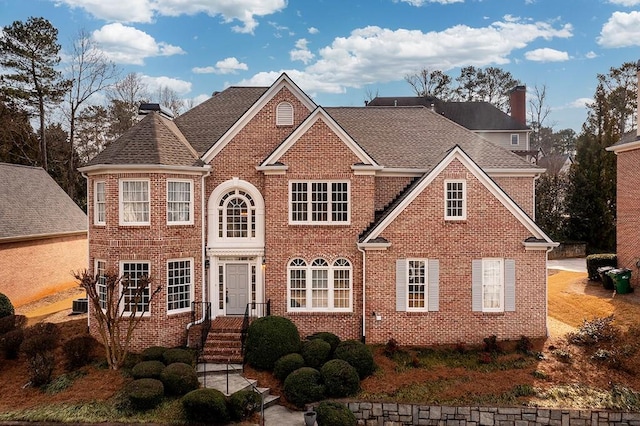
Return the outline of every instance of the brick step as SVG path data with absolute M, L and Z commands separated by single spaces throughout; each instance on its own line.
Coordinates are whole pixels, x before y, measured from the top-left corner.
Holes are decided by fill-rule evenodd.
M 224 363 L 241 364 L 243 361 L 243 356 L 239 353 L 213 353 L 209 354 L 205 353 L 202 354 L 201 358 L 204 362 L 211 363 Z

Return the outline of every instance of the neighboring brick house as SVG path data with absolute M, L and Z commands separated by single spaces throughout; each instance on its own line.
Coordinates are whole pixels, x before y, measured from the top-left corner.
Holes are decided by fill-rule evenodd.
M 71 272 L 87 268 L 87 216 L 42 168 L 0 163 L 0 256 L 0 291 L 8 296 L 15 306 L 19 306 L 60 290 L 77 286 Z
M 517 86 L 510 91 L 510 115 L 505 113 L 488 102 L 476 101 L 471 102 L 445 101 L 432 97 L 376 97 L 366 104 L 370 107 L 383 106 L 425 106 L 444 116 L 490 141 L 528 159 L 536 158 L 537 151 L 531 150 L 529 137 L 532 130 L 526 125 L 526 86 Z
M 272 314 L 285 316 L 295 322 L 303 336 L 320 330 L 373 343 L 383 343 L 393 336 L 400 344 L 477 343 L 493 333 L 501 339 L 546 336 L 546 252 L 555 245 L 534 222 L 534 178 L 543 171 L 518 156 L 491 143 L 425 107 L 324 108 L 317 105 L 284 74 L 269 87 L 230 87 L 174 120 L 153 111 L 81 170 L 88 177 L 90 266 L 97 273 L 109 270 L 135 277 L 147 272 L 162 288 L 161 296 L 153 301 L 134 340 L 134 347 L 185 344 L 191 302 L 211 302 L 215 318 L 244 314 L 249 303 L 270 301 Z

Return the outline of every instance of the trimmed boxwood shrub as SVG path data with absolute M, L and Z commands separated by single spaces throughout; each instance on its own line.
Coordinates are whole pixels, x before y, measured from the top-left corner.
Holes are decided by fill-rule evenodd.
M 15 314 L 14 307 L 11 302 L 9 298 L 4 294 L 0 292 L 0 318 L 3 318 Z
M 345 361 L 340 359 L 334 359 L 325 363 L 320 370 L 322 378 L 326 388 L 326 395 L 332 397 L 343 397 L 355 395 L 359 391 L 360 385 L 360 379 L 358 373 L 355 368 Z
M 347 340 L 340 343 L 336 349 L 334 357 L 346 361 L 356 369 L 360 378 L 363 379 L 372 374 L 375 370 L 375 366 L 372 353 L 368 347 L 362 343 L 356 340 Z
M 132 368 L 131 373 L 134 379 L 149 378 L 160 379 L 162 373 L 166 367 L 162 362 L 155 360 L 149 361 L 143 361 L 137 364 Z
M 143 378 L 132 381 L 125 387 L 125 394 L 134 409 L 144 410 L 156 407 L 162 400 L 164 396 L 164 387 L 162 382 L 156 379 L 148 378 Z
M 191 421 L 196 422 L 226 424 L 230 419 L 227 408 L 224 394 L 216 389 L 206 388 L 191 391 L 184 396 L 181 401 L 187 418 Z
M 259 394 L 251 390 L 241 390 L 231 395 L 228 400 L 227 406 L 231 419 L 235 421 L 241 421 L 247 419 L 254 413 L 260 410 L 262 399 Z
M 167 348 L 160 346 L 153 346 L 148 348 L 144 349 L 141 355 L 143 361 L 154 360 L 163 361 L 163 355 Z
M 193 367 L 184 363 L 174 363 L 167 366 L 162 372 L 160 376 L 160 379 L 164 385 L 165 391 L 168 395 L 183 395 L 193 390 L 198 389 L 200 385 L 198 379 L 197 375 Z
M 335 350 L 340 343 L 341 342 L 340 338 L 336 335 L 330 332 L 317 332 L 307 337 L 307 340 L 319 339 L 323 340 L 331 345 L 331 352 L 330 357 L 333 356 Z
M 292 353 L 282 357 L 276 361 L 273 372 L 275 377 L 281 381 L 284 381 L 289 374 L 294 371 L 305 366 L 305 362 L 302 356 L 298 353 Z
M 319 369 L 329 358 L 331 350 L 331 345 L 323 340 L 319 339 L 315 339 L 313 340 L 304 342 L 301 350 L 301 354 L 305 362 L 305 365 L 312 368 Z
M 588 276 L 589 280 L 600 280 L 601 278 L 597 270 L 598 268 L 606 266 L 617 267 L 617 258 L 616 254 L 593 254 L 586 257 L 586 264 Z
M 317 414 L 317 422 L 318 426 L 356 426 L 357 420 L 352 411 L 344 404 L 338 402 L 328 401 L 323 401 L 318 406 L 316 410 Z
M 66 369 L 71 370 L 75 368 L 81 367 L 89 363 L 94 348 L 97 342 L 91 335 L 82 335 L 73 338 L 67 341 L 63 345 L 63 350 L 66 360 Z
M 251 323 L 248 329 L 247 338 L 245 344 L 245 361 L 255 368 L 266 370 L 272 370 L 277 360 L 283 356 L 300 350 L 300 337 L 296 326 L 287 318 L 275 316 L 266 316 L 258 319 Z
M 285 380 L 283 389 L 286 399 L 291 403 L 302 408 L 305 404 L 319 400 L 324 397 L 325 387 L 322 383 L 321 375 L 319 371 L 310 367 L 303 367 L 288 375 Z
M 195 355 L 193 351 L 186 349 L 175 348 L 173 349 L 168 349 L 162 353 L 162 360 L 166 366 L 177 362 L 186 364 L 193 365 L 195 361 Z

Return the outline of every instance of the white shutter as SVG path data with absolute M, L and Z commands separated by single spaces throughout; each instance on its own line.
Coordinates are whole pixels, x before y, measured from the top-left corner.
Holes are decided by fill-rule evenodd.
M 407 310 L 407 263 L 405 259 L 396 259 L 396 311 L 402 312 Z
M 505 259 L 504 264 L 504 311 L 515 311 L 516 300 L 515 295 L 515 260 L 511 259 Z
M 430 259 L 428 262 L 428 311 L 439 311 L 439 260 L 435 259 Z

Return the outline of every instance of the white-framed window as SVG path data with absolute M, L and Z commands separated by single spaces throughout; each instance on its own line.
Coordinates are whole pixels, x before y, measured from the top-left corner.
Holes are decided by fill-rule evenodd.
M 396 311 L 401 312 L 409 311 L 420 312 L 439 311 L 439 259 L 413 258 L 406 259 L 402 258 L 396 260 Z
M 239 189 L 233 189 L 222 196 L 218 205 L 218 237 L 225 239 L 251 239 L 256 237 L 256 204 L 250 194 Z
M 105 181 L 96 181 L 94 185 L 94 225 L 106 225 L 106 185 Z
M 504 310 L 504 282 L 503 259 L 495 258 L 488 258 L 486 259 L 482 259 L 482 306 L 484 312 L 500 312 Z
M 350 181 L 291 181 L 290 186 L 289 221 L 293 224 L 349 224 L 350 220 Z
M 182 180 L 172 179 L 167 181 L 167 223 L 170 225 L 189 225 L 194 223 L 193 216 L 193 185 L 191 180 Z
M 280 102 L 276 108 L 276 126 L 292 126 L 294 123 L 294 109 L 292 104 L 288 102 Z
M 296 258 L 289 262 L 288 269 L 288 281 L 289 285 L 288 294 L 288 311 L 343 312 L 352 312 L 352 265 L 349 260 L 342 258 L 335 260 L 332 264 L 321 258 L 314 259 L 309 265 L 304 259 Z
M 445 220 L 466 220 L 466 180 L 445 180 Z
M 169 260 L 167 263 L 167 312 L 173 313 L 189 311 L 192 299 L 193 289 L 193 258 Z
M 516 146 L 519 145 L 519 134 L 511 134 L 510 137 L 511 144 L 512 146 Z
M 121 291 L 124 293 L 122 310 L 127 313 L 135 311 L 137 315 L 144 314 L 149 314 L 150 306 L 150 289 L 148 285 L 143 290 L 139 290 L 143 279 L 150 277 L 150 263 L 146 261 L 128 262 L 130 261 L 123 261 L 120 263 L 122 282 L 122 286 Z
M 107 300 L 107 293 L 106 270 L 106 261 L 95 259 L 95 273 L 97 277 L 97 290 L 99 301 L 100 307 L 104 310 L 108 307 L 106 306 Z
M 122 179 L 120 182 L 120 225 L 150 225 L 150 183 L 148 179 Z

